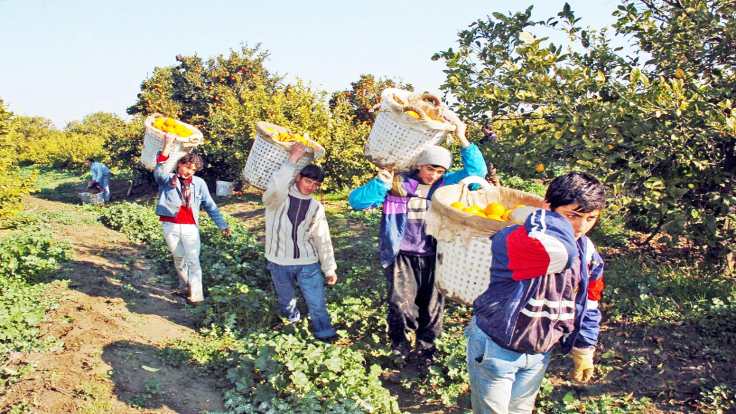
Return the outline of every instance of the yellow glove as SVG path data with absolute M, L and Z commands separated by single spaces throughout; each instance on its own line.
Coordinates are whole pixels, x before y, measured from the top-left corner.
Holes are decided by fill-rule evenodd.
M 585 348 L 578 348 L 574 347 L 571 352 L 571 356 L 573 360 L 574 366 L 571 375 L 574 380 L 580 382 L 587 382 L 592 378 L 594 369 L 593 356 L 595 352 L 595 347 Z

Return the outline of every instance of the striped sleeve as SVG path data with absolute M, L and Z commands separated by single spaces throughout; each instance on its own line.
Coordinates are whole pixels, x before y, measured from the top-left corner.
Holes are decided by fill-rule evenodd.
M 511 272 L 512 279 L 518 281 L 561 272 L 570 266 L 577 251 L 571 226 L 567 220 L 552 212 L 543 209 L 539 209 L 530 215 L 524 226 L 517 227 L 506 239 L 506 245 L 508 260 L 508 267 Z
M 597 252 L 592 242 L 587 238 L 586 257 L 586 263 L 589 269 L 589 277 L 587 295 L 586 311 L 582 318 L 579 333 L 576 339 L 574 346 L 579 348 L 592 347 L 597 344 L 602 316 L 599 305 L 604 287 L 604 279 L 603 274 L 604 264 L 602 258 Z

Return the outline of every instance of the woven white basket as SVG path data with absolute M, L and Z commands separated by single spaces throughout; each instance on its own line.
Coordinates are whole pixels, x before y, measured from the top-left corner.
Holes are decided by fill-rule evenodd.
M 78 193 L 82 204 L 104 204 L 104 196 L 102 192 L 97 193 L 85 192 Z
M 143 165 L 151 172 L 156 166 L 156 158 L 163 147 L 164 139 L 164 132 L 157 129 L 153 126 L 155 119 L 164 115 L 155 113 L 147 117 L 144 123 L 145 127 L 144 143 L 140 159 Z M 195 147 L 203 142 L 203 136 L 200 130 L 191 125 L 177 121 L 193 131 L 192 135 L 186 138 L 178 137 L 172 142 L 168 159 L 164 164 L 164 168 L 166 172 L 172 172 L 178 161 Z
M 472 238 L 468 244 L 458 238 L 452 241 L 437 241 L 437 256 L 435 272 L 435 276 L 438 288 L 448 299 L 456 301 L 466 305 L 471 305 L 476 298 L 488 288 L 490 281 L 490 268 L 492 260 L 491 248 L 492 244 L 490 238 L 479 238 Z
M 256 126 L 256 135 L 243 171 L 243 178 L 252 185 L 260 189 L 265 190 L 274 172 L 278 170 L 288 159 L 289 149 L 293 143 L 284 143 L 271 139 L 272 134 L 290 131 L 286 128 L 263 121 L 259 121 Z M 325 151 L 323 147 L 313 140 L 308 140 L 315 149 L 308 149 L 304 156 L 297 162 L 296 167 L 297 172 L 313 161 L 324 156 Z
M 543 206 L 543 199 L 535 195 L 507 188 L 492 186 L 480 177 L 468 177 L 458 184 L 441 187 L 434 193 L 431 205 L 426 218 L 427 233 L 437 238 L 437 258 L 435 276 L 438 287 L 448 299 L 470 306 L 475 298 L 486 290 L 490 282 L 490 267 L 492 262 L 491 243 L 490 237 L 498 231 L 513 223 L 490 220 L 465 213 L 450 207 L 451 202 L 462 201 L 468 204 L 477 204 L 484 205 L 490 202 L 499 202 L 508 208 L 521 204 L 538 208 Z M 468 187 L 472 183 L 481 184 L 481 189 L 469 192 Z
M 370 133 L 365 148 L 365 156 L 374 163 L 379 166 L 393 165 L 397 170 L 406 170 L 414 167 L 414 160 L 427 146 L 439 144 L 446 137 L 448 133 L 454 130 L 454 126 L 446 122 L 441 122 L 428 119 L 415 119 L 403 112 L 405 107 L 397 103 L 396 97 L 404 102 L 408 102 L 411 93 L 400 89 L 388 88 L 382 92 L 382 98 L 379 111 Z

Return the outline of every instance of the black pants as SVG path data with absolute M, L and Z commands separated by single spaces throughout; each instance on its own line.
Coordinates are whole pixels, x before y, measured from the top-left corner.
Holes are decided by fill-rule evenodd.
M 444 298 L 435 285 L 435 256 L 413 256 L 399 253 L 393 264 L 385 269 L 388 285 L 388 330 L 393 346 L 397 346 L 403 343 L 408 343 L 407 334 L 409 330 L 416 330 L 416 347 L 418 351 L 430 350 L 434 349 L 434 341 L 441 334 L 444 305 Z

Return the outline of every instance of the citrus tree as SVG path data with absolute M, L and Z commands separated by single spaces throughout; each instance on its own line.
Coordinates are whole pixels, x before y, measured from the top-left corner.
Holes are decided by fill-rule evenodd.
M 327 156 L 320 161 L 328 176 L 326 183 L 328 189 L 336 189 L 348 186 L 363 178 L 370 170 L 370 165 L 362 158 L 362 150 L 367 132 L 366 127 L 354 127 L 354 109 L 346 102 L 329 106 L 325 92 L 317 91 L 300 81 L 285 83 L 280 76 L 269 71 L 263 65 L 269 54 L 261 49 L 244 47 L 205 60 L 197 56 L 177 56 L 177 66 L 156 68 L 151 77 L 142 83 L 137 102 L 127 110 L 131 114 L 145 116 L 155 112 L 178 118 L 201 129 L 206 141 L 198 150 L 206 159 L 205 177 L 232 180 L 239 178 L 248 156 L 255 134 L 256 121 L 264 120 L 290 128 L 296 132 L 307 133 L 327 148 Z
M 496 13 L 474 22 L 459 34 L 458 46 L 438 53 L 432 59 L 445 61 L 447 78 L 442 88 L 458 100 L 457 110 L 479 125 L 489 111 L 494 114 L 493 126 L 499 137 L 486 154 L 502 170 L 524 177 L 546 177 L 571 169 L 585 169 L 597 175 L 610 185 L 612 208 L 627 216 L 629 222 L 653 235 L 662 233 L 674 243 L 683 235 L 697 247 L 702 247 L 717 258 L 734 248 L 734 193 L 736 114 L 732 111 L 736 78 L 733 51 L 736 34 L 736 4 L 723 0 L 683 0 L 679 1 L 623 1 L 616 11 L 616 34 L 634 43 L 633 49 L 616 48 L 606 30 L 584 29 L 568 4 L 554 17 L 538 21 L 531 19 L 531 8 L 511 14 Z M 534 33 L 560 32 L 571 42 L 564 47 Z
M 18 147 L 9 134 L 14 115 L 7 109 L 1 98 L 0 100 L 0 223 L 4 220 L 16 214 L 22 207 L 22 197 L 30 192 L 33 188 L 35 181 L 35 176 L 22 176 L 17 169 L 18 155 Z
M 372 124 L 375 118 L 372 108 L 380 102 L 381 98 L 381 92 L 387 88 L 398 88 L 408 90 L 413 90 L 413 85 L 386 78 L 377 78 L 372 74 L 361 74 L 359 79 L 351 84 L 351 88 L 333 93 L 330 102 L 330 108 L 335 108 L 340 101 L 344 101 L 348 103 L 353 114 L 355 123 L 367 123 Z

